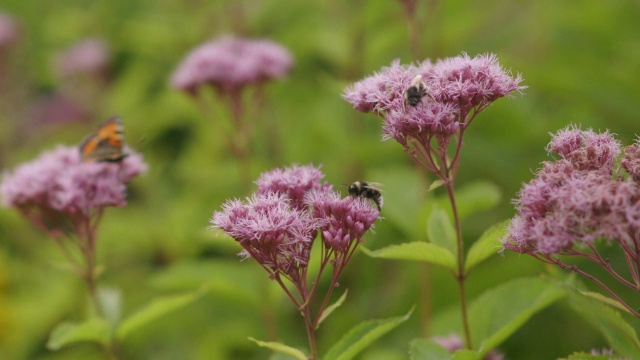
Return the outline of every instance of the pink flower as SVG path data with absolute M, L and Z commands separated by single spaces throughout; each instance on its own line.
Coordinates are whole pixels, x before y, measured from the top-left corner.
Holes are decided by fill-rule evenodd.
M 367 199 L 358 197 L 356 198 L 350 196 L 343 198 L 337 193 L 328 189 L 312 190 L 307 194 L 306 201 L 312 208 L 312 212 L 314 217 L 322 220 L 321 233 L 323 241 L 327 247 L 340 255 L 348 254 L 350 250 L 360 242 L 365 232 L 372 227 L 374 222 L 378 219 L 379 213 L 378 209 Z
M 13 170 L 4 173 L 0 187 L 0 195 L 4 206 L 17 208 L 26 211 L 37 209 L 44 213 L 54 211 L 59 212 L 72 216 L 89 216 L 92 212 L 111 206 L 121 206 L 126 204 L 126 183 L 130 182 L 135 176 L 146 171 L 147 167 L 140 155 L 128 149 L 128 156 L 120 163 L 103 163 L 95 162 L 85 163 L 81 161 L 78 148 L 61 146 L 52 151 L 45 153 L 35 160 L 21 165 Z
M 612 134 L 605 132 L 601 134 L 597 134 L 590 129 L 583 131 L 575 126 L 570 126 L 565 129 L 560 130 L 557 134 L 553 136 L 551 141 L 547 147 L 548 151 L 553 152 L 572 163 L 577 170 L 599 170 L 609 174 L 613 172 L 614 161 L 621 151 L 619 142 L 613 138 Z
M 525 87 L 520 85 L 522 78 L 519 74 L 514 78 L 510 73 L 499 65 L 496 55 L 492 54 L 485 54 L 470 58 L 466 53 L 460 56 L 439 60 L 425 75 L 427 84 L 434 98 L 445 103 L 451 103 L 459 107 L 464 114 L 473 108 L 483 109 L 499 98 L 509 95 L 513 92 L 521 92 Z
M 525 87 L 520 85 L 522 79 L 520 75 L 514 77 L 500 66 L 494 54 L 480 55 L 472 58 L 465 54 L 456 57 L 440 60 L 434 64 L 427 60 L 419 64 L 401 65 L 398 60 L 373 75 L 347 87 L 342 96 L 358 110 L 373 113 L 384 118 L 384 140 L 393 138 L 405 147 L 405 151 L 412 152 L 410 141 L 416 141 L 424 150 L 431 146 L 431 139 L 436 139 L 438 146 L 445 147 L 449 144 L 451 137 L 462 132 L 475 116 L 500 97 L 508 96 L 512 93 L 522 91 Z M 407 102 L 407 90 L 414 85 L 416 79 L 421 80 L 427 93 L 413 106 Z M 422 159 L 423 163 L 434 163 L 439 162 Z
M 300 275 L 299 271 L 307 266 L 312 242 L 316 235 L 319 222 L 306 212 L 291 208 L 289 200 L 284 194 L 270 193 L 266 194 L 255 194 L 244 202 L 237 200 L 229 200 L 223 206 L 223 210 L 215 213 L 211 219 L 212 228 L 220 228 L 236 240 L 244 249 L 242 255 L 253 258 L 270 272 L 273 277 L 280 273 L 293 279 L 298 279 Z
M 433 341 L 452 353 L 456 351 L 464 348 L 462 340 L 457 334 L 453 333 L 446 336 L 433 337 L 432 339 Z M 505 355 L 495 350 L 491 350 L 484 358 L 484 360 L 503 360 Z
M 0 12 L 0 51 L 3 49 L 8 47 L 15 43 L 19 38 L 20 35 L 18 25 L 14 19 L 10 15 L 6 13 Z
M 263 173 L 256 182 L 259 187 L 258 191 L 248 198 L 244 202 L 236 199 L 227 201 L 221 211 L 214 212 L 211 222 L 214 229 L 220 229 L 236 240 L 244 249 L 242 255 L 254 258 L 274 276 L 281 273 L 286 275 L 295 281 L 307 265 L 311 246 L 318 233 L 321 232 L 324 245 L 333 250 L 333 254 L 343 266 L 348 260 L 348 251 L 357 245 L 379 216 L 379 210 L 367 199 L 350 197 L 342 198 L 339 193 L 333 191 L 330 185 L 320 182 L 324 175 L 319 169 L 311 165 L 303 166 L 294 165 L 286 168 L 279 168 Z
M 516 201 L 518 215 L 512 220 L 507 237 L 504 242 L 505 247 L 519 252 L 549 254 L 560 254 L 578 247 L 591 244 L 599 238 L 626 244 L 630 240 L 637 241 L 640 230 L 640 217 L 636 214 L 640 206 L 640 185 L 633 181 L 625 180 L 624 176 L 614 173 L 614 160 L 620 152 L 620 144 L 607 132 L 597 134 L 590 130 L 582 131 L 571 125 L 555 134 L 547 148 L 563 157 L 556 162 L 545 162 L 542 169 L 538 171 L 537 176 L 522 188 Z M 632 169 L 635 147 L 628 147 L 623 159 L 627 159 L 626 166 Z
M 93 38 L 88 38 L 74 44 L 57 55 L 55 61 L 55 68 L 57 75 L 63 78 L 70 77 L 76 75 L 84 74 L 93 76 L 100 75 L 105 72 L 109 64 L 111 56 L 109 46 L 103 39 Z
M 212 86 L 221 92 L 237 92 L 247 85 L 264 83 L 269 80 L 283 77 L 289 72 L 293 65 L 293 58 L 287 49 L 276 43 L 268 40 L 254 40 L 231 36 L 225 36 L 213 41 L 205 43 L 190 52 L 178 67 L 171 77 L 171 83 L 173 87 L 192 94 L 196 93 L 200 87 L 207 85 Z
M 278 193 L 286 195 L 291 202 L 291 206 L 299 210 L 306 208 L 304 201 L 305 194 L 310 190 L 323 188 L 330 185 L 320 183 L 324 175 L 320 169 L 311 165 L 302 166 L 294 165 L 290 167 L 278 168 L 262 173 L 255 183 L 259 186 L 257 194 Z
M 640 182 L 640 140 L 636 140 L 636 144 L 626 147 L 625 150 L 624 155 L 621 161 L 621 165 L 625 171 L 629 174 L 634 181 Z

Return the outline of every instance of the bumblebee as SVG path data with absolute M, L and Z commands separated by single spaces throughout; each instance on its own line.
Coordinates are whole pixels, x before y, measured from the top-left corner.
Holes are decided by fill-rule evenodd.
M 410 106 L 415 107 L 421 100 L 426 94 L 433 99 L 431 95 L 428 92 L 426 84 L 422 80 L 422 75 L 419 74 L 415 76 L 410 85 L 405 92 L 405 97 L 406 101 Z
M 371 183 L 365 182 L 357 181 L 352 184 L 348 186 L 348 192 L 351 196 L 356 197 L 363 197 L 372 200 L 376 205 L 380 212 L 383 204 L 382 189 L 381 191 L 378 187 L 382 185 L 378 183 Z

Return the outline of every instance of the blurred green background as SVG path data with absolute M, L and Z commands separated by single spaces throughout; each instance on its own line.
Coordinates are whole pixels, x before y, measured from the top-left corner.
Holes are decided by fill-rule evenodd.
M 571 123 L 616 133 L 623 144 L 631 144 L 638 132 L 635 104 L 640 103 L 640 3 L 636 1 L 417 1 L 420 46 L 411 50 L 406 16 L 400 1 L 276 0 L 263 1 L 141 0 L 79 1 L 2 0 L 0 8 L 20 23 L 21 39 L 11 50 L 2 90 L 0 164 L 4 170 L 31 159 L 58 143 L 75 144 L 111 114 L 123 117 L 128 144 L 143 154 L 151 170 L 131 184 L 129 205 L 108 210 L 100 226 L 98 255 L 106 270 L 99 283 L 121 291 L 124 315 L 131 314 L 155 297 L 195 289 L 208 282 L 212 290 L 194 304 L 173 313 L 120 344 L 126 359 L 264 359 L 271 353 L 246 339 L 277 339 L 300 349 L 307 346 L 301 316 L 254 262 L 240 262 L 235 254 L 241 249 L 232 241 L 207 230 L 209 216 L 228 198 L 242 197 L 238 166 L 227 150 L 216 113 L 204 113 L 192 99 L 167 85 L 171 73 L 190 49 L 219 35 L 230 34 L 269 38 L 289 48 L 297 63 L 287 78 L 266 86 L 266 101 L 259 116 L 252 152 L 252 178 L 273 167 L 312 163 L 320 165 L 334 187 L 360 179 L 385 183 L 385 205 L 390 209 L 404 209 L 405 213 L 389 213 L 368 236 L 366 246 L 374 250 L 389 244 L 423 240 L 425 223 L 414 202 L 425 195 L 427 177 L 417 171 L 398 143 L 381 140 L 380 118 L 355 111 L 340 96 L 345 87 L 399 58 L 402 62 L 490 52 L 497 54 L 503 67 L 524 75 L 525 95 L 497 101 L 467 130 L 457 185 L 461 187 L 479 179 L 495 183 L 502 194 L 498 207 L 465 219 L 462 228 L 468 245 L 489 226 L 515 214 L 511 200 L 547 156 L 544 148 L 551 133 Z M 84 318 L 84 285 L 67 270 L 56 246 L 10 209 L 0 210 L 0 359 L 104 359 L 99 349 L 89 344 L 51 352 L 45 346 L 50 331 L 58 322 Z M 349 289 L 348 301 L 324 323 L 318 334 L 321 354 L 347 330 L 361 321 L 402 315 L 414 304 L 420 305 L 412 318 L 359 355 L 359 359 L 407 359 L 408 341 L 434 332 L 421 320 L 457 305 L 457 290 L 450 274 L 439 268 L 429 269 L 430 286 L 420 288 L 427 270 L 424 265 L 372 259 L 359 252 L 345 272 L 340 289 Z M 86 121 L 41 124 L 29 119 L 33 102 L 55 93 L 74 91 L 56 77 L 51 67 L 58 52 L 87 37 L 105 38 L 112 52 L 108 78 L 91 103 Z M 561 302 L 535 316 L 500 348 L 511 359 L 548 359 L 606 346 L 605 339 Z M 509 279 L 546 272 L 545 267 L 527 257 L 509 253 L 484 262 L 468 279 L 469 298 Z M 401 218 L 419 230 L 409 233 Z

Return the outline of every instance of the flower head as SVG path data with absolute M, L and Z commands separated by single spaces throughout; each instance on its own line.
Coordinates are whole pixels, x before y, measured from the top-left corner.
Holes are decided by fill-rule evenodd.
M 214 213 L 211 222 L 214 228 L 219 228 L 236 240 L 244 249 L 242 254 L 253 258 L 269 270 L 272 275 L 280 273 L 295 279 L 299 275 L 298 271 L 307 266 L 312 242 L 316 235 L 319 222 L 306 212 L 297 210 L 291 207 L 289 199 L 284 194 L 269 193 L 265 194 L 255 194 L 243 202 L 239 200 L 229 200 L 223 206 L 223 210 Z
M 126 183 L 130 182 L 135 176 L 145 171 L 147 167 L 139 154 L 129 150 L 129 156 L 118 163 L 82 162 L 77 148 L 61 146 L 52 151 L 45 153 L 33 161 L 20 165 L 16 169 L 4 173 L 0 185 L 0 195 L 4 206 L 17 208 L 25 212 L 32 210 L 38 210 L 43 213 L 58 212 L 74 217 L 87 217 L 94 211 L 111 206 L 121 206 L 126 204 Z
M 619 143 L 607 132 L 597 134 L 590 130 L 581 131 L 573 126 L 558 132 L 548 145 L 548 149 L 563 157 L 556 162 L 545 162 L 543 168 L 537 172 L 537 176 L 522 188 L 516 201 L 518 214 L 512 221 L 509 228 L 509 233 L 504 242 L 505 248 L 525 253 L 557 254 L 562 253 L 576 246 L 589 245 L 598 239 L 625 242 L 635 239 L 640 232 L 640 217 L 636 214 L 640 206 L 640 185 L 616 174 L 612 177 L 614 160 L 620 151 Z M 633 158 L 633 147 L 630 147 L 624 157 Z
M 429 148 L 431 139 L 435 138 L 440 146 L 447 146 L 452 136 L 460 133 L 463 128 L 469 124 L 472 118 L 498 98 L 507 96 L 516 91 L 521 91 L 526 87 L 519 85 L 522 80 L 520 74 L 514 78 L 498 64 L 496 56 L 492 54 L 476 56 L 472 58 L 465 54 L 456 57 L 440 60 L 434 64 L 427 60 L 419 64 L 401 65 L 397 60 L 373 75 L 347 87 L 342 97 L 353 105 L 355 109 L 365 112 L 371 112 L 384 118 L 385 122 L 383 129 L 385 133 L 383 140 L 393 138 L 409 150 L 409 141 L 415 140 L 424 148 Z M 425 94 L 416 104 L 407 102 L 407 90 L 413 86 L 417 78 L 425 88 Z M 468 116 L 473 109 L 473 117 Z
M 321 189 L 308 192 L 306 198 L 306 202 L 312 207 L 312 213 L 315 218 L 323 220 L 321 230 L 322 239 L 326 246 L 334 251 L 338 254 L 347 254 L 354 244 L 360 243 L 365 232 L 369 230 L 377 219 L 379 215 L 378 209 L 367 199 L 359 197 L 351 197 L 341 198 L 339 193 L 326 189 Z
M 293 58 L 287 49 L 272 41 L 247 39 L 233 36 L 225 36 L 213 41 L 205 43 L 190 52 L 178 67 L 170 79 L 173 87 L 190 93 L 195 94 L 200 87 L 207 85 L 214 86 L 218 91 L 232 93 L 240 91 L 244 86 L 251 84 L 259 84 L 269 80 L 282 77 L 287 74 L 293 65 Z
M 484 54 L 471 58 L 466 53 L 460 56 L 439 60 L 425 76 L 433 97 L 442 102 L 456 104 L 464 114 L 472 108 L 483 109 L 497 99 L 508 95 L 515 91 L 522 91 L 525 87 L 520 85 L 522 78 L 520 74 L 514 77 L 499 64 L 495 54 Z
M 556 153 L 573 164 L 576 169 L 581 170 L 599 170 L 609 174 L 613 173 L 613 167 L 615 159 L 621 151 L 619 142 L 608 132 L 598 134 L 590 129 L 583 131 L 575 126 L 570 126 L 556 133 L 547 147 L 548 151 Z
M 636 144 L 626 147 L 625 150 L 624 155 L 621 161 L 621 165 L 624 170 L 629 174 L 634 181 L 640 182 L 640 140 L 636 140 Z
M 71 76 L 84 74 L 89 75 L 100 75 L 106 70 L 110 60 L 110 50 L 108 45 L 103 39 L 95 38 L 88 38 L 74 44 L 70 47 L 57 54 L 55 61 L 55 68 L 56 74 L 62 78 L 72 77 Z
M 299 210 L 306 208 L 304 201 L 305 194 L 311 190 L 323 188 L 330 185 L 320 183 L 324 176 L 319 168 L 312 165 L 300 166 L 294 165 L 290 167 L 278 168 L 262 173 L 256 182 L 258 186 L 257 194 L 278 193 L 286 195 L 291 202 L 292 207 Z

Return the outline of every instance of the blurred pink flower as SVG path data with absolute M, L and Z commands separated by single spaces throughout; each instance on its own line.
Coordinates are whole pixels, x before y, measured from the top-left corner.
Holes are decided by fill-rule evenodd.
M 44 125 L 59 125 L 76 121 L 88 120 L 90 115 L 86 109 L 72 99 L 58 92 L 46 95 L 37 99 L 28 106 L 27 118 L 31 129 L 36 129 Z
M 57 212 L 67 215 L 72 219 L 89 217 L 95 212 L 110 206 L 121 206 L 126 204 L 126 183 L 130 182 L 135 176 L 146 171 L 147 167 L 139 154 L 129 149 L 127 157 L 120 163 L 82 162 L 78 148 L 61 146 L 51 151 L 45 153 L 35 160 L 25 163 L 10 171 L 4 172 L 0 186 L 0 196 L 4 206 L 17 208 L 26 215 L 39 215 L 30 213 L 35 210 L 43 214 Z
M 55 72 L 60 78 L 65 78 L 77 75 L 81 75 L 100 76 L 107 70 L 111 56 L 109 46 L 103 39 L 95 38 L 87 38 L 76 43 L 57 54 L 55 61 Z
M 535 178 L 522 188 L 516 201 L 518 213 L 509 227 L 509 234 L 504 243 L 505 248 L 526 253 L 557 254 L 568 251 L 575 246 L 591 245 L 596 239 L 604 239 L 625 243 L 631 240 L 636 241 L 640 232 L 640 216 L 634 215 L 640 208 L 640 188 L 637 182 L 625 180 L 622 174 L 614 174 L 614 161 L 621 151 L 619 142 L 608 132 L 597 134 L 590 130 L 583 131 L 574 126 L 569 126 L 553 136 L 548 146 L 548 150 L 556 153 L 563 158 L 554 162 L 545 162 Z M 634 171 L 634 164 L 640 162 L 639 154 L 635 146 L 627 147 L 623 160 L 623 168 Z
M 200 87 L 207 85 L 212 86 L 221 92 L 239 92 L 245 85 L 259 84 L 269 80 L 285 76 L 293 66 L 293 58 L 289 51 L 282 46 L 269 40 L 259 40 L 249 39 L 232 36 L 224 36 L 216 40 L 202 44 L 193 50 L 184 58 L 171 77 L 171 85 L 176 88 L 192 94 L 196 94 Z
M 434 337 L 432 339 L 433 341 L 452 353 L 458 350 L 462 350 L 464 347 L 462 339 L 456 334 L 454 333 L 446 336 Z M 484 360 L 503 360 L 505 355 L 495 350 L 491 350 L 486 356 L 485 354 Z
M 19 39 L 20 35 L 18 24 L 16 22 L 10 15 L 6 13 L 0 12 L 0 51 L 5 48 L 10 46 L 15 43 Z

